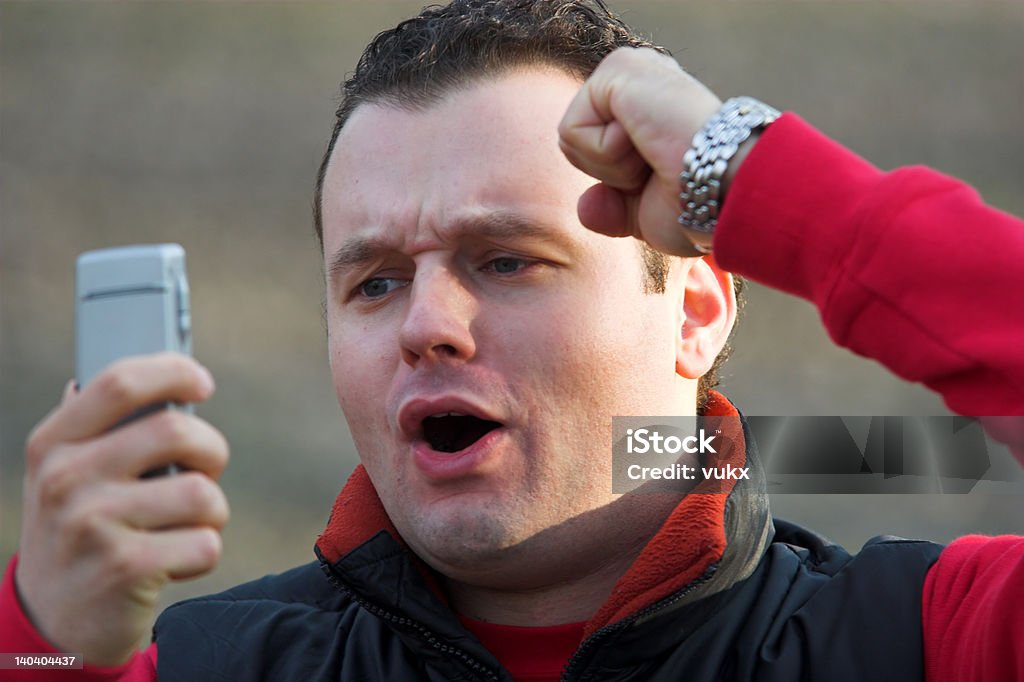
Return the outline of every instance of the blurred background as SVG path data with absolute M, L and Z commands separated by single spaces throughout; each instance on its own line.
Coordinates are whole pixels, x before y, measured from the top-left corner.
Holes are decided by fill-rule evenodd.
M 73 373 L 73 265 L 79 251 L 127 243 L 177 241 L 187 248 L 197 355 L 218 377 L 218 393 L 198 411 L 227 435 L 234 457 L 223 481 L 233 510 L 221 566 L 211 577 L 171 586 L 165 602 L 219 589 L 313 559 L 311 547 L 356 457 L 334 395 L 326 359 L 320 258 L 311 227 L 310 206 L 315 173 L 332 125 L 339 84 L 371 37 L 419 10 L 420 2 L 0 2 L 0 557 L 5 563 L 18 544 L 23 443 L 32 426 L 58 401 L 64 383 Z M 745 93 L 798 113 L 883 168 L 923 163 L 968 180 L 995 206 L 1024 215 L 1024 4 L 961 2 L 622 2 L 613 4 L 722 97 Z M 947 414 L 940 401 L 927 391 L 894 378 L 877 365 L 830 345 L 811 306 L 753 285 L 725 377 L 724 391 L 749 414 Z M 966 532 L 1024 533 L 1024 497 L 987 492 L 983 486 L 968 495 L 792 495 L 773 498 L 775 514 L 809 525 L 853 549 L 880 532 L 947 541 Z

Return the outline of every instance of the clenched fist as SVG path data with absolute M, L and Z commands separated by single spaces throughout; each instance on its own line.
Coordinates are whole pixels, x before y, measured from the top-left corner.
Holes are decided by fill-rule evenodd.
M 560 147 L 570 162 L 600 182 L 581 196 L 578 213 L 584 226 L 609 236 L 632 236 L 644 240 L 656 249 L 672 255 L 699 256 L 677 222 L 680 211 L 680 174 L 684 155 L 697 131 L 722 106 L 718 97 L 684 71 L 674 59 L 649 48 L 620 48 L 606 57 L 588 79 L 570 105 L 559 126 Z M 736 155 L 730 167 L 737 168 L 749 145 Z
M 228 519 L 228 504 L 216 481 L 226 466 L 229 446 L 221 433 L 204 420 L 182 411 L 161 410 L 118 427 L 119 422 L 142 407 L 165 402 L 191 403 L 207 400 L 215 389 L 211 375 L 192 359 L 177 353 L 127 358 L 112 365 L 79 393 L 69 387 L 60 405 L 39 423 L 27 440 L 23 522 L 15 580 L 23 606 L 39 632 L 61 650 L 80 653 L 93 665 L 116 665 L 129 659 L 151 620 L 162 588 L 168 581 L 199 576 L 214 568 L 221 552 L 220 530 Z M 140 474 L 175 462 L 187 470 L 174 476 L 140 479 Z

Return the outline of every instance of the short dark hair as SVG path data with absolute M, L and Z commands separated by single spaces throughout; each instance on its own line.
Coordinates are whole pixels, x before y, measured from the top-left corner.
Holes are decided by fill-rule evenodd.
M 513 69 L 534 66 L 551 66 L 584 81 L 607 55 L 619 47 L 648 47 L 669 55 L 669 51 L 654 44 L 631 28 L 600 0 L 455 0 L 446 6 L 427 6 L 419 14 L 376 36 L 363 52 L 352 75 L 341 85 L 341 97 L 332 134 L 318 171 L 313 206 L 314 228 L 322 251 L 323 244 L 322 195 L 327 166 L 343 126 L 357 107 L 366 103 L 378 103 L 410 111 L 420 111 L 434 105 L 451 92 Z M 645 271 L 644 291 L 663 294 L 671 260 L 643 243 L 641 247 Z M 719 369 L 731 350 L 728 343 L 707 373 L 698 381 L 698 408 L 705 407 L 709 390 L 719 384 Z M 735 288 L 738 300 L 744 284 L 737 276 Z

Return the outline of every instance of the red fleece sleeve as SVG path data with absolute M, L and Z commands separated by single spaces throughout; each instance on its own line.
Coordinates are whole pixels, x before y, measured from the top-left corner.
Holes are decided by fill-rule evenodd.
M 100 667 L 86 665 L 84 669 L 71 674 L 64 670 L 3 670 L 0 676 L 6 682 L 59 682 L 73 678 L 80 682 L 153 682 L 157 681 L 156 666 L 156 645 L 152 644 L 143 652 L 136 653 L 126 664 L 114 667 Z M 37 654 L 76 653 L 72 652 L 58 652 L 31 624 L 21 605 L 14 581 L 15 568 L 17 561 L 16 555 L 9 563 L 0 590 L 0 653 Z
M 738 172 L 727 198 L 713 245 L 721 267 L 814 302 L 833 341 L 859 354 L 876 359 L 900 377 L 923 383 L 939 393 L 951 409 L 963 415 L 1024 415 L 1024 266 L 1024 221 L 985 205 L 971 187 L 927 168 L 913 167 L 885 173 L 816 131 L 794 114 L 786 114 L 765 131 Z M 968 537 L 953 542 L 925 577 L 922 618 L 928 680 L 1024 680 L 1024 537 Z M 1007 444 L 1024 465 L 1024 418 L 981 419 L 989 435 Z
M 1010 536 L 993 537 L 967 536 L 955 541 L 946 548 L 928 574 L 924 584 L 922 609 L 926 678 L 930 682 L 950 681 L 962 682 L 1024 679 L 1024 537 Z
M 786 114 L 764 132 L 738 172 L 725 202 L 714 245 L 716 258 L 723 268 L 814 302 L 833 341 L 857 353 L 877 360 L 900 377 L 925 384 L 940 393 L 951 410 L 964 415 L 1024 415 L 1024 307 L 1019 300 L 1024 287 L 1024 221 L 985 205 L 973 189 L 963 183 L 921 166 L 882 172 L 858 156 L 819 133 L 794 114 Z M 1014 452 L 1024 461 L 1024 450 Z

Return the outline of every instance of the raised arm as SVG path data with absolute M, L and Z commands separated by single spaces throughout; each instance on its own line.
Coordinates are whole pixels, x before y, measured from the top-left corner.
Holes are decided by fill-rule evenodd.
M 883 172 L 812 128 L 794 114 L 786 114 L 742 146 L 732 160 L 723 181 L 724 203 L 713 241 L 713 259 L 723 268 L 806 299 L 817 305 L 826 329 L 836 343 L 880 362 L 900 377 L 930 386 L 957 413 L 979 417 L 991 437 L 1006 443 L 1024 464 L 1024 259 L 1024 221 L 986 205 L 968 185 L 923 167 Z M 681 162 L 692 138 L 718 106 L 718 99 L 667 58 L 649 50 L 622 50 L 611 55 L 586 82 L 560 126 L 562 148 L 571 161 L 601 182 L 580 197 L 580 220 L 591 229 L 614 236 L 635 236 L 670 255 L 699 256 L 678 222 Z M 1024 537 L 966 537 L 951 543 L 930 570 L 921 596 L 925 667 L 929 680 L 1024 679 Z

